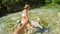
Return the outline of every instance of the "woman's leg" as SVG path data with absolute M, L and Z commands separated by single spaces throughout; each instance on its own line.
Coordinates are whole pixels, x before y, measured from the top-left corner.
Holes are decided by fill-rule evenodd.
M 25 29 L 25 34 L 28 34 L 28 30 L 26 26 Z

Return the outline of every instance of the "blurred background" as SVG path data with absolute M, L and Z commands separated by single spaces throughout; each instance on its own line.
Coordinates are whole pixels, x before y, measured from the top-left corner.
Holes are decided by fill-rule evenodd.
M 48 26 L 46 26 L 46 29 L 42 30 L 40 30 L 32 28 L 32 30 L 30 27 L 29 34 L 60 34 L 60 0 L 0 0 L 0 34 L 12 34 L 18 25 L 18 24 L 17 20 L 21 20 L 21 15 L 23 8 L 25 4 L 29 4 L 31 7 L 31 8 L 28 13 L 30 21 L 31 20 L 33 20 L 38 22 L 38 20 L 35 19 L 39 17 L 40 17 L 42 22 L 43 22 L 42 25 L 43 23 L 45 27 L 46 23 L 48 23 Z M 41 21 L 39 21 L 39 22 L 40 22 Z

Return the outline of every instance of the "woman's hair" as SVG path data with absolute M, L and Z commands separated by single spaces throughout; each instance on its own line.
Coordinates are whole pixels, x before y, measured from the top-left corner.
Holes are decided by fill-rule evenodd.
M 24 10 L 25 9 L 30 9 L 31 8 L 29 4 L 25 4 Z

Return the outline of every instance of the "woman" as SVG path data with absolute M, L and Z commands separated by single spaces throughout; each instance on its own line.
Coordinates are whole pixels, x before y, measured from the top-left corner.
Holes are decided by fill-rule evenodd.
M 28 34 L 27 31 L 26 25 L 29 23 L 31 26 L 31 24 L 28 18 L 28 11 L 30 8 L 31 7 L 27 4 L 26 4 L 23 11 L 22 12 L 22 20 L 21 21 L 22 25 L 20 26 L 19 24 L 19 27 L 15 30 L 14 34 L 26 34 L 24 33 Z

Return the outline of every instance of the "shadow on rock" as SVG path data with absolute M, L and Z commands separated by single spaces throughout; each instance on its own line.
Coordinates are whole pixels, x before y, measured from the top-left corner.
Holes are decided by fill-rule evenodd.
M 48 34 L 51 34 L 51 30 L 50 27 L 46 28 L 44 27 L 43 29 L 39 29 L 31 34 L 35 34 L 38 33 L 42 34 L 47 30 L 48 30 Z

